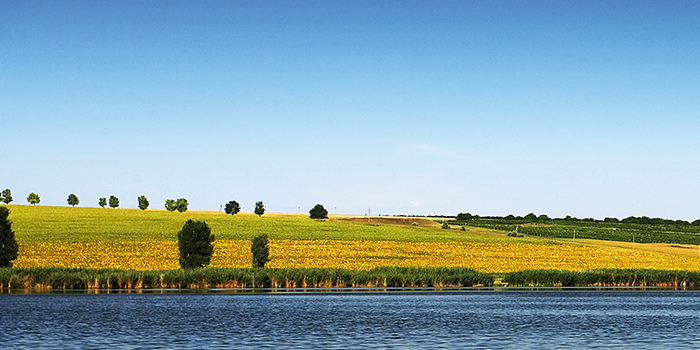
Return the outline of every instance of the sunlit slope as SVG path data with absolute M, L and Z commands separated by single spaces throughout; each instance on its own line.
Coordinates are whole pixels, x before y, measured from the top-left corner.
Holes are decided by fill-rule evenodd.
M 124 209 L 10 205 L 10 218 L 19 243 L 54 242 L 144 241 L 177 241 L 177 233 L 188 219 L 206 221 L 217 240 L 251 240 L 256 234 L 267 233 L 273 240 L 337 240 L 443 242 L 451 241 L 464 242 L 513 242 L 513 240 L 487 229 L 470 228 L 465 232 L 457 230 L 442 230 L 439 225 L 396 225 L 346 220 L 350 217 L 341 216 L 327 220 L 312 220 L 306 215 L 267 213 L 260 217 L 250 213 L 231 215 L 213 211 L 188 211 L 184 213 L 153 210 Z M 522 240 L 517 243 L 546 243 L 543 239 L 534 238 Z M 414 219 L 419 221 L 428 219 Z
M 447 231 L 427 219 L 375 219 L 371 224 L 363 218 L 341 217 L 320 221 L 299 215 L 269 213 L 259 217 L 249 213 L 241 213 L 233 216 L 218 212 L 189 212 L 183 213 L 152 210 L 53 207 L 10 206 L 13 227 L 20 245 L 19 258 L 14 262 L 17 267 L 51 266 L 74 267 L 110 267 L 140 270 L 178 269 L 177 232 L 187 219 L 207 221 L 216 237 L 215 252 L 210 265 L 218 267 L 251 267 L 250 239 L 258 233 L 268 233 L 270 237 L 270 267 L 289 268 L 337 268 L 363 270 L 381 266 L 446 267 L 458 266 L 472 268 L 485 272 L 507 272 L 531 269 L 558 269 L 575 270 L 609 268 L 640 268 L 700 271 L 700 258 L 675 254 L 665 254 L 644 250 L 645 245 L 638 244 L 630 247 L 599 244 L 600 241 L 582 240 L 573 241 L 535 237 L 513 238 L 503 232 L 467 227 L 465 232 L 456 227 Z

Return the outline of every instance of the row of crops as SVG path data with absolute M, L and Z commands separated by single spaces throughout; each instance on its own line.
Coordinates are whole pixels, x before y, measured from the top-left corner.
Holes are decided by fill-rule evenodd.
M 598 222 L 579 222 L 551 221 L 547 223 L 537 225 L 526 223 L 509 222 L 505 220 L 491 219 L 474 219 L 461 221 L 451 220 L 448 224 L 485 228 L 509 232 L 516 230 L 519 233 L 527 235 L 557 238 L 575 238 L 647 243 L 696 244 L 700 244 L 700 227 L 687 225 L 652 225 Z

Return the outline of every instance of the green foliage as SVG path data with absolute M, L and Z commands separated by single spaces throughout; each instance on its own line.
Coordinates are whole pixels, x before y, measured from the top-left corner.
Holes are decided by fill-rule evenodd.
M 203 221 L 198 221 L 188 220 L 178 233 L 179 262 L 182 269 L 188 269 L 208 266 L 213 253 L 213 244 L 215 237 L 211 233 L 210 227 Z
M 0 207 L 0 267 L 12 267 L 12 261 L 17 258 L 18 250 L 18 245 L 13 231 L 12 230 L 12 223 L 8 220 L 9 213 L 9 209 L 5 207 Z
M 525 221 L 528 222 L 536 222 L 537 220 L 537 216 L 533 213 L 528 213 L 524 218 Z
M 2 191 L 2 196 L 0 197 L 3 203 L 8 204 L 12 202 L 13 200 L 10 189 L 6 189 Z
M 98 205 L 103 208 L 107 205 L 107 201 L 105 197 L 100 197 L 98 201 Z
M 661 286 L 678 287 L 682 286 L 695 287 L 700 286 L 700 272 L 692 271 L 659 270 L 637 269 L 598 269 L 596 270 L 573 271 L 559 270 L 527 270 L 508 273 L 502 280 L 510 286 L 559 286 L 563 287 L 584 286 Z
M 165 204 L 166 211 L 167 210 L 171 212 L 175 211 L 177 208 L 177 203 L 175 200 L 171 199 L 166 199 Z
M 257 236 L 253 239 L 251 243 L 252 261 L 252 268 L 262 268 L 269 260 L 269 252 L 268 239 L 267 234 L 263 233 L 263 234 Z
M 234 215 L 240 212 L 240 206 L 238 202 L 234 200 L 228 202 L 225 207 L 225 213 L 228 214 Z
M 175 209 L 180 212 L 184 212 L 187 211 L 188 207 L 188 203 L 186 199 L 184 198 L 179 198 L 175 203 Z
M 40 203 L 40 199 L 39 195 L 33 192 L 32 192 L 28 195 L 27 200 L 28 202 L 33 205 Z
M 432 287 L 449 286 L 456 287 L 493 286 L 494 276 L 466 268 L 422 268 L 400 267 L 381 267 L 368 270 L 316 269 L 274 269 L 200 268 L 160 271 L 139 271 L 115 269 L 94 269 L 80 268 L 37 267 L 33 268 L 0 268 L 0 289 L 30 289 L 39 286 L 50 286 L 54 289 L 75 289 L 98 288 L 103 290 L 124 289 L 134 289 L 138 286 L 143 289 L 164 288 L 209 288 L 237 286 L 243 288 L 275 288 L 368 287 Z M 691 279 L 693 274 L 689 273 L 686 277 Z
M 118 208 L 119 206 L 119 200 L 116 196 L 112 195 L 111 195 L 109 199 L 109 206 L 112 208 Z
M 313 219 L 327 219 L 328 217 L 328 211 L 320 204 L 316 204 L 310 211 L 310 218 Z
M 145 210 L 148 208 L 149 204 L 149 202 L 145 195 L 142 195 L 138 197 L 138 205 L 139 209 L 144 210 Z
M 265 210 L 264 205 L 262 201 L 259 201 L 255 203 L 255 207 L 254 212 L 256 215 L 261 216 L 264 214 Z
M 474 219 L 467 221 L 450 221 L 451 224 L 459 224 L 468 226 L 485 228 L 509 232 L 515 230 L 519 224 L 519 233 L 531 236 L 536 236 L 552 238 L 573 238 L 590 239 L 644 243 L 696 244 L 700 244 L 700 227 L 689 223 L 659 219 L 639 219 L 647 224 L 636 223 L 637 219 L 617 221 L 613 218 L 608 218 L 602 222 L 591 219 L 578 219 L 569 217 L 564 219 L 556 219 L 548 221 L 545 225 L 530 225 L 527 218 L 500 218 Z
M 77 196 L 74 194 L 70 194 L 67 199 L 67 203 L 71 206 L 75 206 L 75 205 L 79 204 L 79 200 Z
M 450 229 L 450 225 L 446 222 L 443 222 L 441 228 L 444 229 Z
M 456 216 L 456 220 L 458 221 L 462 221 L 471 220 L 472 218 L 472 214 L 468 213 L 460 213 Z

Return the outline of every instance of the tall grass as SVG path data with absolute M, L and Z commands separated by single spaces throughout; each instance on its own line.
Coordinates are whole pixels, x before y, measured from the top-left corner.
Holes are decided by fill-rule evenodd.
M 562 270 L 527 270 L 508 273 L 502 280 L 510 286 L 560 286 L 564 287 L 575 286 L 659 286 L 682 287 L 700 287 L 700 272 L 694 271 L 664 270 L 638 269 L 600 269 L 598 270 L 570 271 Z
M 205 268 L 182 270 L 152 271 L 44 267 L 46 268 L 0 268 L 0 289 L 99 289 L 103 290 L 124 289 L 173 288 L 326 288 L 349 287 L 454 287 L 493 286 L 494 279 L 492 275 L 465 268 L 423 268 L 383 267 L 365 271 L 334 269 L 266 269 Z

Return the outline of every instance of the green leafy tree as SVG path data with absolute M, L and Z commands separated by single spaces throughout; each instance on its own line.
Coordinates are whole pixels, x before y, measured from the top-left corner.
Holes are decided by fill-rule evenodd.
M 119 200 L 116 196 L 112 195 L 111 195 L 109 199 L 109 206 L 112 208 L 118 208 L 119 206 Z
M 187 211 L 188 207 L 188 203 L 186 199 L 184 198 L 180 198 L 175 202 L 176 210 L 180 212 L 184 212 Z
M 456 216 L 456 220 L 459 221 L 465 221 L 470 220 L 473 218 L 472 214 L 468 213 L 460 213 Z
M 537 216 L 533 213 L 528 213 L 524 218 L 525 221 L 530 222 L 536 222 L 537 220 Z
M 40 199 L 39 195 L 33 192 L 32 192 L 28 195 L 27 200 L 28 202 L 33 205 L 40 203 Z
M 251 243 L 252 261 L 252 268 L 263 268 L 265 264 L 269 261 L 269 252 L 268 239 L 267 234 L 262 234 L 253 238 Z
M 16 259 L 18 255 L 18 245 L 11 227 L 11 223 L 8 219 L 9 215 L 9 209 L 5 207 L 0 207 L 0 267 L 12 267 L 12 261 Z
M 203 221 L 198 221 L 188 220 L 178 233 L 179 262 L 182 269 L 200 268 L 209 265 L 213 251 L 213 244 L 215 237 L 211 233 L 209 226 Z
M 264 205 L 262 201 L 259 201 L 255 203 L 255 206 L 254 213 L 259 216 L 263 215 L 265 211 L 265 209 Z
M 74 194 L 70 194 L 68 197 L 67 202 L 69 205 L 74 206 L 78 204 L 79 204 L 79 200 L 77 196 Z
M 240 206 L 238 202 L 234 200 L 232 200 L 226 204 L 225 209 L 224 209 L 226 214 L 236 215 L 239 211 L 240 213 Z
M 149 202 L 145 196 L 146 195 L 142 195 L 138 197 L 138 205 L 139 209 L 144 210 L 148 208 L 149 204 Z
M 103 208 L 107 205 L 107 201 L 105 197 L 100 197 L 98 201 L 98 205 Z
M 320 204 L 316 204 L 310 211 L 310 218 L 313 219 L 327 219 L 328 217 L 328 211 Z
M 2 202 L 5 202 L 3 203 L 8 204 L 12 202 L 13 200 L 10 189 L 6 189 L 2 191 Z
M 171 212 L 175 211 L 177 208 L 177 203 L 175 200 L 171 199 L 166 199 L 165 204 L 166 211 L 167 210 Z

